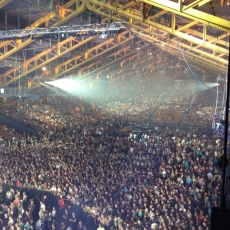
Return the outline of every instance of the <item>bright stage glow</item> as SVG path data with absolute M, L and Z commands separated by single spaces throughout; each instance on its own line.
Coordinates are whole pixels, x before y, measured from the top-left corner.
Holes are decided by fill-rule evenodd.
M 49 82 L 45 82 L 45 84 L 51 85 L 69 93 L 76 93 L 82 90 L 82 84 L 78 81 L 76 79 L 70 78 L 63 78 L 61 79 L 56 80 Z
M 220 85 L 219 83 L 207 82 L 203 82 L 205 83 L 198 82 L 196 86 L 196 90 L 199 92 L 207 90 L 211 88 L 213 88 Z

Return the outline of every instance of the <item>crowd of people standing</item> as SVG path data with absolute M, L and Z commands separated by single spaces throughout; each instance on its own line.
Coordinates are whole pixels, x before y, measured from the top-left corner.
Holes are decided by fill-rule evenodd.
M 81 105 L 77 107 L 58 98 L 56 103 L 47 103 L 42 105 L 28 104 L 16 106 L 4 106 L 2 113 L 38 130 L 38 135 L 19 134 L 14 130 L 6 129 L 15 135 L 12 139 L 1 137 L 0 181 L 1 185 L 1 193 L 0 224 L 2 229 L 83 229 L 94 230 L 100 226 L 105 229 L 134 230 L 177 229 L 186 230 L 191 229 L 208 230 L 210 226 L 211 207 L 219 205 L 221 178 L 221 172 L 217 165 L 217 158 L 222 155 L 223 147 L 222 141 L 210 139 L 207 133 L 194 129 L 187 133 L 178 132 L 156 132 L 136 138 L 129 136 L 120 136 L 115 133 L 121 123 L 125 123 L 125 119 L 114 117 L 109 117 L 99 120 L 94 119 Z

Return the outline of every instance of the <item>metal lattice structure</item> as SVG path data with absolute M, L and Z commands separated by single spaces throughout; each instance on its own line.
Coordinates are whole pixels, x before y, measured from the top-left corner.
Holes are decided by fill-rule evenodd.
M 157 69 L 176 64 L 179 61 L 183 60 L 182 52 L 190 64 L 197 67 L 204 75 L 208 75 L 209 71 L 225 73 L 228 63 L 228 52 L 230 32 L 230 19 L 229 6 L 226 1 L 204 0 L 180 0 L 176 1 L 170 0 L 118 0 L 114 1 L 100 0 L 71 0 L 63 5 L 43 0 L 39 6 L 33 5 L 28 5 L 28 0 L 8 1 L 1 1 L 0 7 L 6 8 L 8 2 L 10 14 L 12 8 L 11 3 L 18 4 L 17 6 L 23 8 L 20 2 L 26 4 L 30 11 L 35 11 L 37 6 L 40 13 L 44 4 L 48 4 L 47 10 L 43 10 L 39 19 L 34 21 L 28 26 L 23 29 L 0 32 L 0 38 L 7 39 L 0 42 L 0 87 L 6 87 L 19 80 L 26 83 L 28 87 L 37 87 L 38 83 L 34 79 L 35 74 L 40 78 L 50 77 L 57 78 L 72 75 L 77 75 L 81 78 L 88 78 L 91 83 L 105 73 L 110 73 L 110 84 L 116 84 L 138 71 L 144 79 L 148 79 Z M 83 21 L 81 17 L 84 11 L 99 19 L 98 23 L 84 25 L 75 23 Z M 105 33 L 112 24 L 114 31 L 124 29 L 120 34 L 106 35 L 104 39 L 94 31 Z M 91 33 L 94 36 L 83 36 L 77 37 L 72 35 Z M 13 64 L 13 60 L 18 54 L 21 58 L 20 63 L 15 59 Z M 47 71 L 41 71 L 42 67 L 47 67 Z M 96 25 L 104 25 L 101 30 Z M 60 35 L 55 38 L 47 35 Z M 69 34 L 69 36 L 61 36 L 61 34 Z M 21 52 L 24 54 L 22 62 Z
M 120 22 L 116 22 L 116 23 L 93 24 L 83 25 L 63 26 L 59 27 L 39 28 L 29 28 L 16 30 L 12 30 L 0 31 L 0 40 L 22 39 L 31 38 L 41 37 L 53 35 L 65 36 L 66 35 L 74 35 L 89 34 L 93 35 L 99 33 L 108 33 L 117 32 L 121 30 L 126 28 L 125 23 Z

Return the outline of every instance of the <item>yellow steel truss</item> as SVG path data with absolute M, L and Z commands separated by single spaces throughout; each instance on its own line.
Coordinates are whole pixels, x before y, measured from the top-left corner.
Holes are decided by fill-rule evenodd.
M 159 80 L 160 74 L 152 72 L 155 70 L 148 72 L 146 70 L 145 74 L 144 72 L 140 79 L 137 79 L 141 82 L 144 82 L 151 81 L 156 78 L 158 78 Z M 125 89 L 129 89 L 131 85 L 132 87 L 133 81 L 133 79 L 128 79 L 130 80 L 123 81 L 119 81 L 116 83 L 112 83 L 111 86 L 112 88 L 121 89 L 119 88 Z M 177 76 L 177 77 L 183 73 L 182 71 L 180 72 L 176 72 L 176 74 L 174 70 L 173 74 L 171 71 L 170 76 L 171 78 L 172 76 L 172 78 Z M 161 66 L 159 66 L 163 68 L 165 66 L 163 65 Z M 135 73 L 136 72 L 132 73 L 135 74 Z
M 117 65 L 116 64 L 116 68 L 112 69 L 112 65 L 108 65 L 105 69 L 109 79 L 108 84 L 112 86 L 114 84 L 118 84 L 120 79 L 122 79 L 121 83 L 121 85 L 128 76 L 129 79 L 134 76 L 138 73 L 142 79 L 147 75 L 151 74 L 157 69 L 164 66 L 164 67 L 167 66 L 166 62 L 171 65 L 176 60 L 169 58 L 171 59 L 169 59 L 163 55 L 167 54 L 165 52 L 155 53 L 151 55 L 146 55 L 152 50 L 150 49 L 147 50 L 143 48 L 145 47 L 149 47 L 148 45 L 141 47 L 141 50 L 136 51 L 134 55 L 128 57 L 118 62 L 119 66 Z M 103 70 L 97 73 L 97 79 L 95 79 L 95 73 L 94 75 L 94 79 L 91 83 L 95 85 L 99 82 L 96 80 L 100 77 L 100 73 L 104 72 L 103 71 Z M 162 63 L 161 67 L 158 63 Z M 93 75 L 90 72 L 89 75 Z
M 78 76 L 83 80 L 87 78 L 91 82 L 93 82 L 99 76 L 101 72 L 105 71 L 109 72 L 111 68 L 117 67 L 125 59 L 137 59 L 138 54 L 139 55 L 134 47 L 134 45 L 128 45 L 123 48 L 117 50 L 117 51 L 113 52 L 110 54 L 106 55 L 106 58 L 102 58 L 93 62 L 89 64 L 87 63 L 82 67 L 78 70 Z M 32 84 L 32 88 L 38 87 L 39 85 L 40 84 L 36 83 L 35 79 L 31 79 Z M 139 46 L 142 50 L 150 45 L 139 45 Z M 42 73 L 42 74 L 38 76 L 39 79 L 48 74 L 44 74 L 45 72 Z M 55 78 L 54 74 L 50 73 L 49 74 L 54 78 Z
M 88 62 L 95 60 L 95 59 L 100 57 L 108 52 L 113 50 L 121 45 L 130 41 L 133 39 L 133 34 L 129 31 L 125 31 L 120 34 L 101 43 L 92 48 L 87 50 L 83 55 L 79 55 L 68 60 L 55 67 L 55 76 L 57 77 L 68 73 L 72 71 L 77 68 L 81 67 L 82 66 Z
M 37 77 L 37 79 L 33 78 L 29 79 L 27 83 L 27 87 L 30 88 L 35 88 L 39 86 L 41 86 L 41 84 L 36 80 L 39 79 L 39 80 L 42 79 L 44 77 L 45 79 L 45 77 L 49 79 L 50 78 L 54 79 L 54 75 L 53 74 L 50 70 L 45 70 L 47 71 L 42 71 Z
M 4 7 L 6 5 L 12 1 L 13 0 L 1 0 L 0 3 L 0 9 Z
M 177 15 L 181 15 L 174 9 L 170 11 L 170 9 L 166 7 L 161 7 L 162 10 L 155 15 L 151 16 L 143 21 L 142 15 L 140 11 L 120 4 L 107 3 L 97 0 L 90 0 L 86 3 L 88 9 L 101 15 L 108 19 L 112 19 L 116 21 L 125 21 L 126 23 L 134 33 L 141 34 L 143 38 L 153 42 L 163 42 L 167 40 L 167 44 L 174 46 L 178 46 L 178 41 L 183 48 L 197 57 L 203 56 L 201 57 L 210 64 L 215 63 L 219 70 L 220 69 L 226 68 L 228 61 L 228 49 L 229 43 L 224 40 L 230 33 L 229 29 L 224 31 L 228 31 L 217 38 L 207 33 L 207 25 L 213 26 L 212 25 L 198 20 L 191 20 L 191 17 L 187 17 L 189 21 L 184 25 L 177 25 Z M 167 22 L 164 20 L 159 22 L 156 20 L 159 15 L 163 15 L 168 12 L 172 12 L 172 18 L 171 22 Z M 191 29 L 191 27 L 197 24 L 201 25 L 200 22 L 203 23 L 203 31 L 201 32 Z M 225 20 L 223 25 L 230 25 L 229 21 Z M 191 7 L 187 10 L 193 9 Z
M 191 21 L 196 21 L 201 23 L 205 25 L 211 26 L 219 30 L 224 30 L 222 31 L 230 32 L 230 25 L 229 21 L 210 14 L 201 11 L 193 8 L 194 7 L 203 5 L 211 1 L 203 0 L 198 0 L 188 5 L 182 5 L 182 1 L 180 0 L 178 2 L 174 2 L 170 0 L 164 0 L 166 1 L 158 0 L 143 0 L 143 2 L 147 3 L 147 4 L 155 6 L 161 9 L 167 10 L 172 13 L 176 13 L 174 14 L 193 20 Z
M 122 67 L 117 70 L 112 71 L 109 73 L 109 77 L 110 79 L 114 79 L 115 82 L 125 74 L 131 70 L 137 70 L 141 71 L 141 68 L 145 65 L 149 64 L 149 62 L 153 62 L 156 58 L 155 59 L 155 55 L 147 55 L 146 52 L 142 52 L 144 51 L 137 53 L 137 57 L 135 56 L 132 57 L 123 61 L 120 64 L 121 66 Z
M 127 45 L 127 46 L 116 51 L 110 54 L 98 61 L 96 61 L 79 69 L 77 74 L 81 77 L 85 78 L 95 76 L 99 77 L 98 76 L 99 74 L 106 71 L 109 72 L 113 69 L 118 69 L 116 68 L 122 66 L 122 63 L 128 60 L 130 61 L 132 59 L 137 59 L 137 58 L 140 54 L 136 48 L 137 45 L 141 50 L 146 48 L 150 45 L 136 43 L 136 44 L 131 45 Z M 83 72 L 86 71 L 88 72 Z
M 41 26 L 59 26 L 81 13 L 87 8 L 90 10 L 103 16 L 105 21 L 113 20 L 116 21 L 125 21 L 128 28 L 128 30 L 95 46 L 88 50 L 82 55 L 78 55 L 56 66 L 55 70 L 53 74 L 57 77 L 70 73 L 78 69 L 78 75 L 83 77 L 92 74 L 98 74 L 105 69 L 112 71 L 114 65 L 119 63 L 120 65 L 128 60 L 133 63 L 130 59 L 132 54 L 134 56 L 138 54 L 129 46 L 117 51 L 113 54 L 109 53 L 121 45 L 131 40 L 136 36 L 147 41 L 179 58 L 183 59 L 181 52 L 193 63 L 199 63 L 219 71 L 225 71 L 228 63 L 228 51 L 229 43 L 226 38 L 230 35 L 230 22 L 224 19 L 203 12 L 193 7 L 199 7 L 210 1 L 208 0 L 197 0 L 188 5 L 184 5 L 181 0 L 177 3 L 169 0 L 164 1 L 160 0 L 154 0 L 132 1 L 127 4 L 120 4 L 118 0 L 109 2 L 98 0 L 71 0 L 56 12 L 52 12 L 31 25 L 35 28 Z M 79 47 L 84 44 L 93 40 L 93 37 L 80 41 L 71 37 L 59 43 L 54 47 L 49 49 L 24 62 L 23 71 L 19 74 L 18 68 L 13 68 L 5 73 L 0 75 L 0 85 L 5 86 L 52 62 L 67 53 Z M 0 43 L 0 61 L 1 61 L 33 42 L 32 38 L 25 41 L 8 41 Z M 226 32 L 216 37 L 209 33 L 209 26 Z M 153 15 L 146 16 L 146 10 L 152 6 L 158 7 L 159 11 Z M 202 31 L 194 30 L 193 26 L 202 27 Z M 171 14 L 171 21 L 166 20 L 166 14 Z M 178 21 L 181 16 L 185 23 L 180 25 Z M 107 54 L 106 64 L 102 59 L 102 56 Z M 139 9 L 136 7 L 138 2 Z M 118 74 L 118 71 L 113 74 Z
M 60 26 L 85 11 L 86 7 L 85 3 L 83 1 L 79 0 L 71 0 L 65 4 L 60 10 L 56 12 L 52 12 L 35 22 L 30 26 L 33 28 L 37 28 L 37 27 L 45 25 L 47 27 L 54 26 L 52 27 Z M 34 41 L 30 38 L 24 41 L 22 40 L 13 41 L 9 41 L 1 42 L 0 45 L 0 61 L 1 61 L 18 51 L 32 43 Z
M 4 79 L 3 86 L 7 85 L 11 83 L 20 78 L 24 77 L 30 73 L 31 73 L 56 60 L 64 55 L 81 46 L 93 40 L 95 37 L 84 38 L 83 35 L 80 40 L 74 37 L 70 37 L 61 42 L 57 43 L 57 45 L 40 53 L 33 57 L 27 60 L 23 63 L 23 70 L 20 74 L 20 71 L 17 71 L 17 68 L 13 68 L 9 70 L 5 73 L 1 75 L 0 74 L 0 79 Z
M 137 75 L 137 73 L 140 77 L 140 79 L 144 78 L 146 75 L 151 73 L 157 69 L 158 68 L 160 68 L 159 64 L 161 63 L 161 67 L 165 67 L 166 65 L 164 59 L 159 59 L 155 56 L 151 56 L 146 58 L 146 57 L 141 59 L 139 62 L 135 63 L 136 64 L 131 63 L 132 68 L 129 68 L 129 66 L 113 73 L 112 74 L 112 81 L 109 83 L 114 84 L 119 83 L 120 78 L 121 79 L 123 80 L 129 77 L 132 77 Z

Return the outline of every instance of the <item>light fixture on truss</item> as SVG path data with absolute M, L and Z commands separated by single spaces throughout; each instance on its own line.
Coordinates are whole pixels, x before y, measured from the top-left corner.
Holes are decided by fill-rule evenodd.
M 5 40 L 26 39 L 30 38 L 34 39 L 39 38 L 39 39 L 48 37 L 50 38 L 54 38 L 70 36 L 78 36 L 89 35 L 93 36 L 97 34 L 114 34 L 118 33 L 121 29 L 126 29 L 125 23 L 121 22 L 112 22 L 114 23 L 92 24 L 83 25 L 63 26 L 59 27 L 41 28 L 30 28 L 14 30 L 6 30 L 0 31 L 0 40 Z

